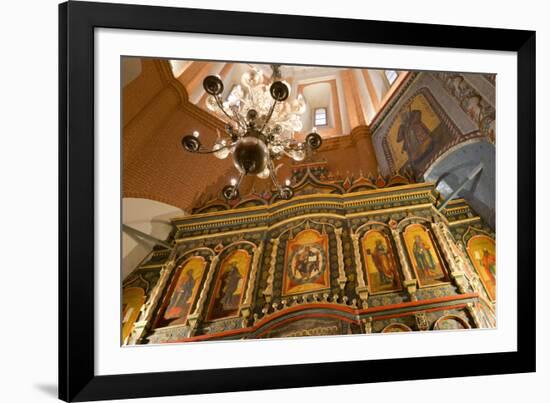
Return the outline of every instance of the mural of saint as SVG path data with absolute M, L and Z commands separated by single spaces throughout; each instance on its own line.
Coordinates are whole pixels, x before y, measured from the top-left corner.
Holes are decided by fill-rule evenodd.
M 391 244 L 387 236 L 380 231 L 376 230 L 371 230 L 366 233 L 362 242 L 367 272 L 369 288 L 371 293 L 394 291 L 401 290 L 401 281 L 398 273 L 396 261 Z
M 397 143 L 403 143 L 403 150 L 407 153 L 409 160 L 413 165 L 423 158 L 432 149 L 433 143 L 428 127 L 422 122 L 422 111 L 417 109 L 406 111 L 401 113 L 401 124 L 398 131 L 397 138 Z
M 328 259 L 327 255 L 328 245 L 328 236 L 320 233 L 312 229 L 306 229 L 298 234 L 287 242 L 283 286 L 283 295 L 289 295 L 329 288 L 329 272 L 327 267 Z
M 421 173 L 429 161 L 453 139 L 451 131 L 435 111 L 430 102 L 434 101 L 429 93 L 421 92 L 408 101 L 396 114 L 395 119 L 389 129 L 386 140 L 391 152 L 393 169 L 398 170 L 407 165 L 411 167 L 416 173 Z M 428 101 L 429 97 L 432 101 Z
M 206 266 L 206 262 L 204 258 L 199 256 L 193 256 L 181 264 L 176 283 L 162 318 L 165 325 L 171 325 L 184 324 L 191 310 Z
M 495 242 L 491 237 L 484 235 L 475 235 L 468 242 L 467 250 L 471 260 L 491 301 L 495 301 L 496 297 L 496 253 Z
M 217 277 L 208 317 L 211 320 L 235 316 L 238 315 L 239 309 L 245 290 L 245 284 L 251 261 L 251 256 L 245 249 L 240 249 L 233 252 L 223 260 Z
M 448 277 L 441 261 L 439 254 L 427 229 L 423 226 L 419 224 L 411 224 L 406 229 L 403 235 L 409 256 L 414 270 L 421 286 L 430 285 L 434 285 L 439 283 L 448 281 Z

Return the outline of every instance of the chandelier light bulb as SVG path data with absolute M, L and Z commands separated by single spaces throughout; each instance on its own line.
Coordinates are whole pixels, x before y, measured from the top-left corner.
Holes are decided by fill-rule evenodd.
M 233 187 L 234 186 L 237 184 L 237 180 L 235 178 L 231 178 L 230 183 Z
M 231 151 L 231 150 L 227 145 L 226 140 L 221 140 L 223 141 L 218 142 L 213 146 L 214 156 L 219 159 L 223 159 L 227 158 Z
M 305 159 L 305 155 L 304 151 L 300 150 L 291 150 L 288 154 L 292 159 L 298 162 L 302 161 Z
M 290 179 L 286 179 L 285 182 L 285 184 L 286 186 L 290 186 L 291 182 L 291 180 Z
M 242 75 L 241 82 L 244 86 L 249 87 L 253 87 L 257 86 L 263 82 L 263 73 L 260 69 L 253 68 L 246 72 Z
M 244 97 L 244 93 L 242 88 L 241 85 L 236 85 L 231 91 L 227 99 L 230 105 L 240 103 L 241 99 Z
M 270 175 L 270 171 L 268 167 L 266 167 L 263 171 L 258 174 L 257 173 L 258 178 L 263 179 L 267 179 Z
M 199 137 L 200 133 L 198 131 L 194 131 L 193 134 L 194 137 L 197 138 Z

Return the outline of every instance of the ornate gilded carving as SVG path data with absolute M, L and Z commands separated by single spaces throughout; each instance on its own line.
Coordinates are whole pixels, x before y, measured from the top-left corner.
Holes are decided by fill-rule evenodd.
M 450 275 L 461 293 L 466 293 L 467 291 L 465 277 L 461 267 L 460 256 L 457 255 L 449 242 L 454 242 L 448 238 L 446 232 L 444 222 L 436 222 L 431 225 L 435 236 L 442 249 L 444 257 L 448 264 L 450 269 Z
M 344 257 L 342 243 L 342 234 L 343 228 L 335 228 L 336 242 L 337 247 L 338 263 L 338 272 L 339 270 L 338 283 L 342 290 L 344 289 L 347 281 L 347 278 L 345 273 L 344 262 Z
M 263 241 L 260 241 L 259 245 L 255 249 L 252 262 L 252 267 L 246 292 L 245 297 L 240 309 L 241 315 L 244 319 L 244 325 L 248 324 L 248 318 L 251 312 L 250 308 L 252 301 L 253 294 L 255 287 L 257 274 L 259 267 L 259 260 L 263 251 Z
M 414 315 L 418 329 L 422 331 L 426 331 L 429 330 L 429 323 L 425 312 L 416 312 Z
M 271 253 L 271 257 L 268 274 L 267 285 L 263 292 L 266 302 L 270 303 L 273 293 L 273 286 L 276 263 L 278 248 L 280 240 L 279 238 L 274 238 L 276 239 L 271 239 L 272 247 Z
M 413 278 L 410 266 L 405 253 L 405 249 L 399 232 L 397 229 L 391 229 L 391 233 L 396 246 L 400 264 L 405 279 L 403 283 L 404 287 L 406 288 L 411 300 L 415 301 L 417 298 L 415 294 L 417 289 L 417 282 L 415 278 Z
M 473 320 L 476 327 L 479 328 L 483 327 L 481 324 L 479 316 L 476 308 L 473 303 L 468 303 L 467 305 L 467 309 L 469 313 Z
M 367 285 L 365 282 L 363 271 L 361 256 L 359 241 L 359 234 L 353 232 L 351 235 L 354 252 L 356 273 L 357 277 L 357 286 L 356 291 L 360 298 L 364 309 L 368 308 L 368 298 L 369 294 Z
M 149 307 L 147 319 L 135 322 L 131 343 L 164 343 L 206 334 L 213 338 L 236 337 L 234 330 L 240 329 L 239 338 L 253 338 L 275 323 L 306 315 L 342 316 L 349 323 L 354 322 L 354 332 L 379 332 L 392 323 L 402 323 L 414 330 L 427 330 L 438 318 L 448 299 L 458 297 L 456 284 L 462 293 L 462 304 L 473 303 L 471 308 L 461 310 L 472 326 L 495 327 L 480 308 L 476 311 L 477 298 L 468 293 L 483 289 L 460 243 L 453 240 L 464 235 L 467 225 L 459 223 L 451 228 L 449 219 L 461 219 L 462 214 L 452 215 L 467 205 L 464 201 L 453 201 L 450 214 L 436 212 L 433 184 L 422 184 L 372 190 L 343 195 L 320 194 L 299 196 L 295 199 L 269 205 L 192 215 L 172 221 L 177 228 L 174 237 L 182 259 L 189 254 L 199 254 L 207 259 L 207 265 L 186 322 L 175 326 L 158 325 L 158 320 L 174 279 L 179 260 L 167 254 L 155 259 L 149 270 L 162 270 L 158 287 L 152 295 L 159 302 Z M 447 281 L 419 288 L 413 267 L 412 244 L 401 234 L 411 225 L 422 225 L 429 233 L 440 260 L 453 276 L 453 285 Z M 218 279 L 223 260 L 237 248 L 246 249 L 249 257 L 247 274 L 242 273 L 239 282 L 239 303 L 230 316 L 211 316 L 206 312 L 222 295 Z M 400 287 L 386 287 L 391 276 L 384 269 L 385 278 L 377 268 L 388 267 L 380 257 L 391 250 L 395 271 L 399 272 Z M 297 289 L 297 280 L 309 280 L 321 268 L 326 269 L 322 289 Z M 376 319 L 402 313 L 408 303 L 407 320 Z M 388 241 L 378 246 L 376 236 L 365 237 L 369 233 L 386 236 Z M 289 270 L 293 270 L 292 285 L 285 287 L 284 281 Z M 379 278 L 383 281 L 372 290 L 371 285 Z M 200 249 L 209 250 L 209 254 L 203 253 Z M 457 276 L 463 272 L 463 281 Z M 295 334 L 307 334 L 300 330 Z
M 372 317 L 368 317 L 368 318 L 361 319 L 361 323 L 363 328 L 364 333 L 368 334 L 372 333 L 373 327 L 373 321 Z
M 177 253 L 175 248 L 170 251 L 170 254 L 167 260 L 163 265 L 160 272 L 160 278 L 150 295 L 147 301 L 142 306 L 140 314 L 130 334 L 125 342 L 127 344 L 135 344 L 142 339 L 151 321 L 153 310 L 158 304 L 162 293 L 166 286 L 167 281 L 175 265 Z
M 219 259 L 219 255 L 213 255 L 211 259 L 206 278 L 195 308 L 194 312 L 188 316 L 188 322 L 191 328 L 191 336 L 196 331 L 197 323 L 203 312 L 206 299 L 214 274 L 215 269 Z
M 443 72 L 433 73 L 442 83 L 444 87 L 451 96 L 456 99 L 458 103 L 463 110 L 478 127 L 480 132 L 488 137 L 494 144 L 495 140 L 495 108 L 488 102 L 484 98 L 462 75 L 458 73 Z

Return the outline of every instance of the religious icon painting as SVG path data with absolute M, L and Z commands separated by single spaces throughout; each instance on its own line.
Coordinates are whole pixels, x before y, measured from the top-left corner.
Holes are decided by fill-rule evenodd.
M 384 292 L 400 291 L 402 288 L 401 280 L 398 271 L 396 258 L 390 240 L 383 232 L 376 230 L 371 230 L 366 233 L 362 241 L 363 254 L 365 261 L 370 294 L 374 294 Z
M 311 292 L 329 288 L 328 251 L 328 236 L 312 229 L 306 229 L 288 241 L 285 255 L 285 259 L 283 281 L 283 295 L 290 295 Z
M 175 277 L 175 283 L 169 294 L 169 299 L 167 299 L 167 304 L 160 318 L 161 326 L 169 326 L 185 324 L 188 316 L 191 312 L 200 285 L 207 265 L 206 260 L 200 256 L 194 256 L 182 262 Z
M 125 289 L 124 288 L 122 299 L 122 340 L 124 341 L 130 333 L 134 323 L 138 318 L 142 306 L 145 300 L 145 292 L 143 288 L 139 287 L 130 287 Z
M 410 260 L 419 282 L 420 286 L 426 286 L 435 285 L 447 282 L 449 280 L 438 251 L 428 230 L 423 225 L 417 224 L 411 224 L 406 229 L 403 235 Z
M 389 130 L 388 139 L 389 147 L 391 151 L 394 164 L 396 169 L 398 169 L 408 162 L 412 168 L 418 169 L 426 164 L 438 151 L 442 149 L 452 140 L 453 136 L 446 125 L 437 114 L 428 99 L 431 97 L 426 89 L 412 98 L 399 112 L 396 119 Z
M 238 249 L 229 254 L 222 262 L 217 276 L 213 294 L 211 298 L 208 320 L 213 320 L 237 316 L 239 312 L 239 308 L 244 294 L 246 281 L 251 263 L 251 256 L 245 249 Z
M 475 235 L 468 241 L 467 250 L 471 260 L 489 297 L 492 301 L 496 301 L 496 252 L 495 241 L 491 237 L 484 235 Z

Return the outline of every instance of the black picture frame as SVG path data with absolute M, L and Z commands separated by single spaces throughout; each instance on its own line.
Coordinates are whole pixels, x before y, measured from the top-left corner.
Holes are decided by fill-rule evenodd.
M 329 385 L 529 372 L 535 371 L 535 32 L 516 30 L 327 18 L 103 3 L 70 2 L 59 5 L 59 332 L 59 398 L 68 401 L 82 401 Z M 507 51 L 517 52 L 518 82 L 518 114 L 517 141 L 518 168 L 517 307 L 518 317 L 517 352 L 496 353 L 291 365 L 96 376 L 94 370 L 94 28 L 110 28 L 351 42 Z

